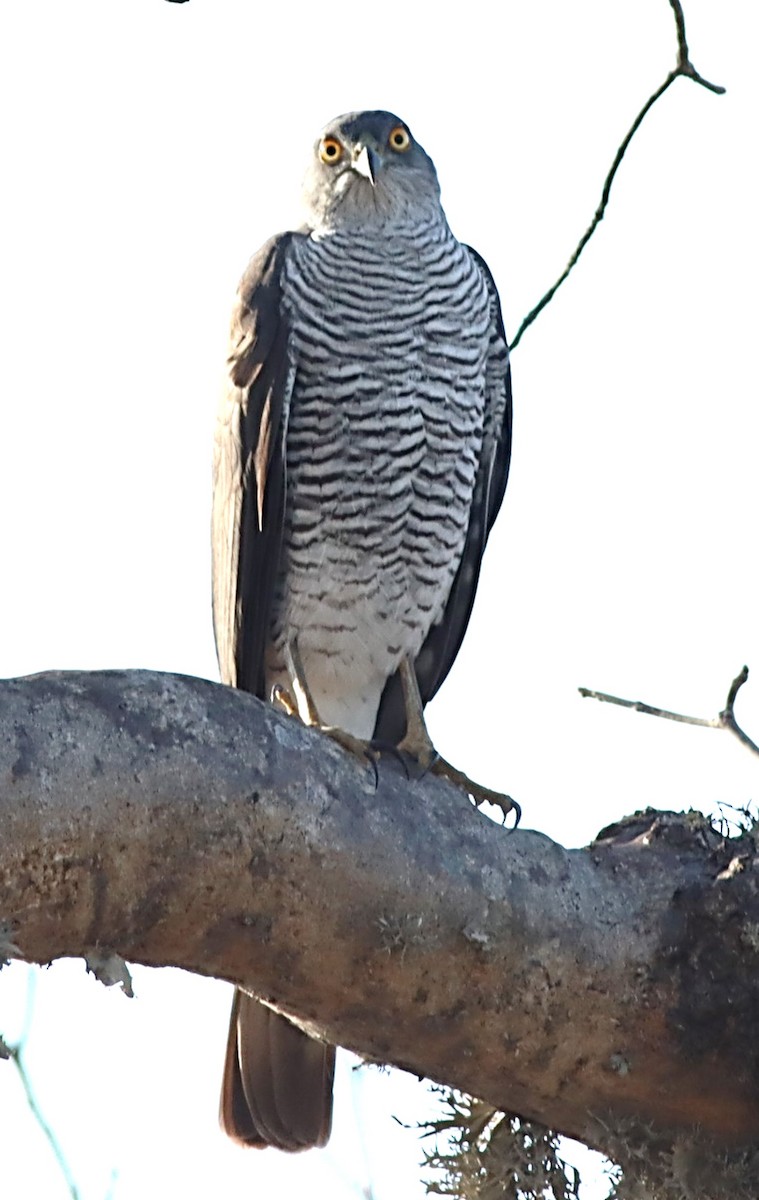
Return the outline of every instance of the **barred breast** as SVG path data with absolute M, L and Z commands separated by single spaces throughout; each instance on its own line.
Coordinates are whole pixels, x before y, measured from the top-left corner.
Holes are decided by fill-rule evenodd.
M 306 678 L 322 719 L 361 737 L 371 737 L 382 689 L 404 654 L 416 655 L 432 625 L 440 619 L 462 553 L 483 435 L 486 366 L 493 319 L 485 279 L 469 251 L 454 239 L 442 215 L 426 224 L 359 231 L 341 230 L 293 241 L 284 276 L 283 301 L 290 321 L 293 380 L 286 429 L 286 500 L 283 556 L 275 593 L 272 641 L 267 654 L 267 682 L 285 681 L 282 645 L 296 635 Z

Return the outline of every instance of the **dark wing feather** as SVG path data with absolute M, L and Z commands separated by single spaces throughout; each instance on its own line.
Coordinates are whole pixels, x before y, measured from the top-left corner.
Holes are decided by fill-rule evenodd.
M 467 247 L 482 271 L 490 295 L 492 318 L 491 346 L 487 364 L 486 383 L 487 390 L 482 451 L 474 489 L 468 529 L 462 556 L 441 620 L 430 631 L 414 664 L 422 700 L 425 704 L 434 696 L 449 672 L 461 646 L 473 607 L 482 559 L 488 536 L 502 503 L 509 472 L 512 429 L 512 398 L 508 348 L 496 286 L 487 264 L 477 252 Z M 396 742 L 402 737 L 405 729 L 404 706 L 398 673 L 387 682 L 381 701 L 375 731 L 377 740 Z
M 289 331 L 281 300 L 281 282 L 284 258 L 294 233 L 271 238 L 253 257 L 240 284 L 231 326 L 227 384 L 220 410 L 215 442 L 212 533 L 214 631 L 222 681 L 264 696 L 264 652 L 269 630 L 273 590 L 280 556 L 284 505 L 285 471 L 283 440 L 292 371 L 288 347 Z
M 241 282 L 232 321 L 227 386 L 220 410 L 215 446 L 212 533 L 214 629 L 222 681 L 264 697 L 266 644 L 270 634 L 271 608 L 281 550 L 285 495 L 285 431 L 294 371 L 289 350 L 289 327 L 282 305 L 282 270 L 289 243 L 301 234 L 284 234 L 268 242 L 253 258 Z M 310 1038 L 287 1019 L 237 990 L 234 995 L 221 1091 L 220 1122 L 230 1137 L 245 1145 L 294 1151 L 327 1142 L 331 1121 L 334 1048 Z

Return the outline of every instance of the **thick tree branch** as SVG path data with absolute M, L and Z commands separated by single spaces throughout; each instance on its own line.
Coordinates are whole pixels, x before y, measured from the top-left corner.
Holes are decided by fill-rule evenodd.
M 716 94 L 724 94 L 725 88 L 707 81 L 695 68 L 690 61 L 686 37 L 684 15 L 680 0 L 668 0 L 675 16 L 678 46 L 677 63 L 662 83 L 647 100 L 634 120 L 618 149 L 603 185 L 600 202 L 592 219 L 561 275 L 523 320 L 511 344 L 511 350 L 515 349 L 526 331 L 552 299 L 574 268 L 586 246 L 604 217 L 615 177 L 630 144 L 649 111 L 678 77 L 682 76 L 690 79 Z
M 409 783 L 391 759 L 382 764 L 377 792 L 370 772 L 323 737 L 244 694 L 203 681 L 144 672 L 51 674 L 0 683 L 0 918 L 28 960 L 111 951 L 147 965 L 173 965 L 244 984 L 339 1044 L 452 1085 L 603 1148 L 603 1122 L 631 1117 L 674 1129 L 697 1124 L 726 1142 L 759 1137 L 758 1057 L 753 1023 L 759 1002 L 759 906 L 754 842 L 727 843 L 699 816 L 644 813 L 610 829 L 587 850 L 565 850 L 534 831 L 506 831 L 479 814 L 460 793 L 440 779 Z

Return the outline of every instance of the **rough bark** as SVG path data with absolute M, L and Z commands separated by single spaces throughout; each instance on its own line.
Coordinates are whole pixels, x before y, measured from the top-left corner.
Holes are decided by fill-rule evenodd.
M 392 758 L 382 762 L 376 791 L 373 772 L 327 740 L 244 694 L 201 680 L 143 672 L 66 673 L 0 682 L 0 931 L 30 962 L 110 950 L 141 964 L 177 966 L 242 984 L 340 1045 L 449 1084 L 602 1148 L 609 1122 L 634 1119 L 674 1131 L 697 1124 L 726 1145 L 759 1138 L 757 1018 L 759 1011 L 759 903 L 754 838 L 726 841 L 697 814 L 642 813 L 613 826 L 586 850 L 566 850 L 529 829 L 510 832 L 487 820 L 448 784 L 432 778 L 409 783 Z

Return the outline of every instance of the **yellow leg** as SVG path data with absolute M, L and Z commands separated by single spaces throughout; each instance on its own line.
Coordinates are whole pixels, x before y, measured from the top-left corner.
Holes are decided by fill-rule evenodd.
M 404 656 L 400 664 L 399 670 L 403 694 L 406 723 L 406 733 L 396 748 L 402 757 L 407 756 L 419 764 L 423 773 L 430 769 L 439 757 L 429 735 L 423 713 L 423 706 L 414 667 L 408 656 Z
M 296 637 L 290 642 L 285 643 L 284 651 L 285 663 L 291 681 L 297 712 L 302 722 L 309 727 L 324 727 L 307 683 Z
M 288 716 L 298 716 L 298 710 L 294 699 L 290 692 L 280 684 L 275 684 L 271 691 L 270 700 L 273 705 L 282 709 Z
M 375 786 L 377 781 L 376 753 L 369 743 L 335 726 L 330 726 L 323 723 L 308 685 L 296 638 L 284 644 L 285 665 L 291 680 L 292 694 L 281 688 L 274 689 L 277 693 L 276 700 L 293 715 L 297 715 L 305 726 L 317 729 L 324 733 L 350 753 L 371 763 L 375 776 Z
M 404 760 L 408 757 L 421 767 L 423 773 L 428 772 L 448 779 L 467 793 L 477 806 L 487 802 L 495 805 L 501 809 L 504 821 L 509 812 L 514 811 L 517 824 L 521 816 L 521 808 L 512 798 L 476 783 L 463 772 L 454 767 L 437 753 L 428 732 L 424 718 L 423 707 L 413 664 L 406 655 L 402 660 L 399 668 L 404 700 L 406 720 L 406 733 L 396 749 Z

